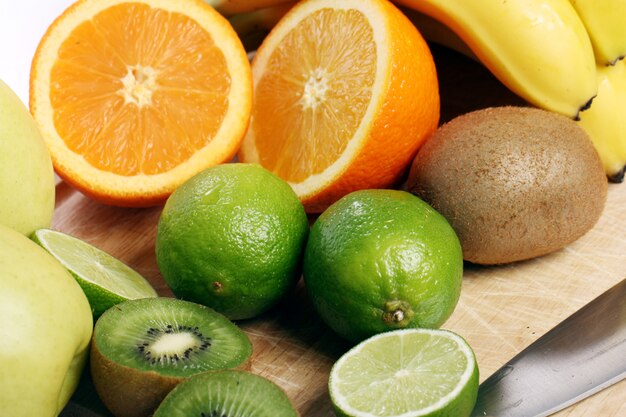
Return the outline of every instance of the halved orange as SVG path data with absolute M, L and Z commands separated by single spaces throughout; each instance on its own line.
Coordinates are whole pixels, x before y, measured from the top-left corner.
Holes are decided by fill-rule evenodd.
M 224 17 L 201 0 L 81 0 L 71 6 L 49 28 L 36 51 L 31 70 L 30 103 L 32 113 L 50 149 L 56 171 L 60 177 L 86 194 L 105 203 L 123 206 L 148 206 L 162 203 L 179 185 L 204 168 L 230 160 L 236 152 L 245 133 L 250 116 L 252 97 L 252 78 L 246 53 L 237 35 Z
M 319 212 L 344 195 L 357 189 L 390 187 L 399 181 L 424 140 L 437 129 L 440 109 L 438 84 L 435 65 L 428 46 L 417 30 L 403 14 L 387 0 L 306 0 L 299 3 L 285 15 L 260 46 L 252 62 L 252 68 L 255 92 L 251 122 L 238 157 L 242 162 L 256 162 L 280 176 L 292 186 L 309 212 Z

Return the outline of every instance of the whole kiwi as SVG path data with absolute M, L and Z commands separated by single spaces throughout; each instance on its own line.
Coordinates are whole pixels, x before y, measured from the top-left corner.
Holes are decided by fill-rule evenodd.
M 589 137 L 576 122 L 564 116 L 536 108 L 504 106 L 488 108 L 464 114 L 443 125 L 426 142 L 413 161 L 407 183 L 408 189 L 429 203 L 449 221 L 460 239 L 465 260 L 479 264 L 501 264 L 538 257 L 560 249 L 579 238 L 593 227 L 601 215 L 607 197 L 607 179 L 598 155 Z

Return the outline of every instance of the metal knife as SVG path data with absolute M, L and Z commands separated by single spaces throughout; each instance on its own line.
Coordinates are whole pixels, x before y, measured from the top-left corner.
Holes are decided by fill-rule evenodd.
M 541 417 L 550 415 L 591 395 L 621 380 L 626 377 L 626 278 L 580 309 L 530 345 L 487 379 L 480 385 L 477 401 L 471 417 Z

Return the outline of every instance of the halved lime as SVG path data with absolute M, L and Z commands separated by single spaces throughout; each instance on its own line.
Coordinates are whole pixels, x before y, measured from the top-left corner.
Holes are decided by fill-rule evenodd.
M 116 258 L 84 241 L 64 233 L 48 229 L 39 229 L 30 237 L 57 259 L 76 279 L 85 293 L 88 299 L 95 317 L 99 317 L 104 311 L 116 304 L 126 300 L 153 297 L 157 296 L 156 291 L 146 279 L 137 272 Z
M 462 337 L 450 331 L 427 329 L 404 329 L 382 333 L 365 340 L 344 354 L 333 366 L 329 380 L 329 391 L 337 415 L 359 417 L 416 417 L 420 416 L 439 417 L 447 416 L 466 417 L 470 415 L 476 401 L 478 386 L 478 366 L 472 349 Z

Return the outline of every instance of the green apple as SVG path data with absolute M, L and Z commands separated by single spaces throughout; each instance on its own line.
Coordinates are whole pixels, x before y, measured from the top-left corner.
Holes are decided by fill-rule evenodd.
M 31 115 L 22 100 L 0 79 L 0 223 L 12 228 L 28 236 L 36 229 L 50 226 L 54 208 L 55 192 L 55 182 L 51 158 L 47 147 Z
M 76 281 L 62 265 L 42 248 L 22 234 L 0 224 L 0 326 L 1 330 L 0 345 L 0 415 L 9 417 L 54 417 L 59 414 L 76 388 L 86 362 L 93 325 L 92 313 L 87 298 Z

